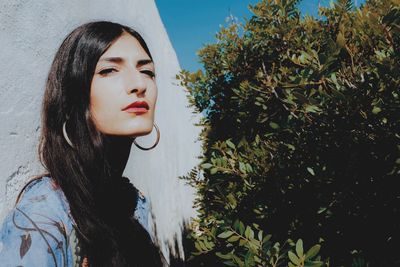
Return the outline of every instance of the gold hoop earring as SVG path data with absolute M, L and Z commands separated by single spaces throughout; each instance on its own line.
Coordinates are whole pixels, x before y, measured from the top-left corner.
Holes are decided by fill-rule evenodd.
M 67 119 L 63 124 L 63 125 L 62 129 L 64 138 L 69 145 L 73 148 L 75 147 L 73 145 L 67 134 L 66 129 L 66 125 Z
M 146 148 L 143 147 L 138 144 L 137 143 L 135 139 L 136 139 L 136 137 L 134 138 L 133 139 L 134 144 L 140 149 L 143 150 L 150 150 L 154 148 L 158 143 L 160 138 L 160 132 L 158 127 L 154 122 L 154 128 L 156 129 L 157 133 L 157 138 L 155 144 L 153 146 Z

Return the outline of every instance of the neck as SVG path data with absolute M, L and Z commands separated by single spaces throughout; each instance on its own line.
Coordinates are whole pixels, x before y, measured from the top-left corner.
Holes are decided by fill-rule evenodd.
M 106 159 L 109 163 L 111 168 L 111 173 L 112 177 L 116 176 L 121 178 L 125 168 L 129 157 L 131 148 L 134 139 L 128 137 L 114 136 L 106 136 L 105 149 L 105 155 Z

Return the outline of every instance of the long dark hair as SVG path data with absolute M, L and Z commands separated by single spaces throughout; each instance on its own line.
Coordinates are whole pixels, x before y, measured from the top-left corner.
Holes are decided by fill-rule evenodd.
M 161 256 L 159 248 L 152 242 L 148 233 L 137 220 L 131 218 L 132 212 L 136 206 L 138 193 L 126 177 L 112 177 L 109 163 L 105 156 L 105 148 L 108 140 L 96 128 L 89 110 L 90 96 L 90 87 L 97 63 L 100 57 L 123 32 L 127 32 L 137 39 L 151 59 L 151 54 L 143 38 L 134 30 L 126 26 L 116 23 L 104 21 L 86 23 L 72 31 L 65 39 L 56 54 L 48 76 L 42 107 L 42 125 L 40 141 L 38 150 L 41 163 L 60 187 L 69 202 L 71 213 L 78 227 L 79 238 L 86 253 L 91 266 L 161 266 Z M 63 137 L 62 129 L 63 123 L 67 120 L 67 133 L 74 145 L 74 150 L 70 147 Z

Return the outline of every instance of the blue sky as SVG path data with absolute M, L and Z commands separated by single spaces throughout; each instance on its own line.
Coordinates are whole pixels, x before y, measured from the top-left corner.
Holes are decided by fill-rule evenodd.
M 181 67 L 190 71 L 195 71 L 201 68 L 201 64 L 198 63 L 198 58 L 195 53 L 206 44 L 215 42 L 215 35 L 219 30 L 220 25 L 224 25 L 226 19 L 231 14 L 240 19 L 251 16 L 251 12 L 247 8 L 249 4 L 256 4 L 259 0 L 155 0 L 162 20 L 178 57 Z M 317 15 L 318 5 L 318 1 L 323 5 L 329 5 L 330 0 L 304 0 L 299 5 L 300 11 L 304 14 Z M 356 1 L 358 5 L 365 0 Z

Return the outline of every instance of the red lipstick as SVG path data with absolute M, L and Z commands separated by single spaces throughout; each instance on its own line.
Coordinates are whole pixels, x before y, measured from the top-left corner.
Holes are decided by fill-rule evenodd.
M 126 111 L 130 113 L 142 114 L 147 112 L 149 110 L 149 106 L 148 106 L 147 102 L 143 101 L 135 101 L 123 109 L 123 111 Z

